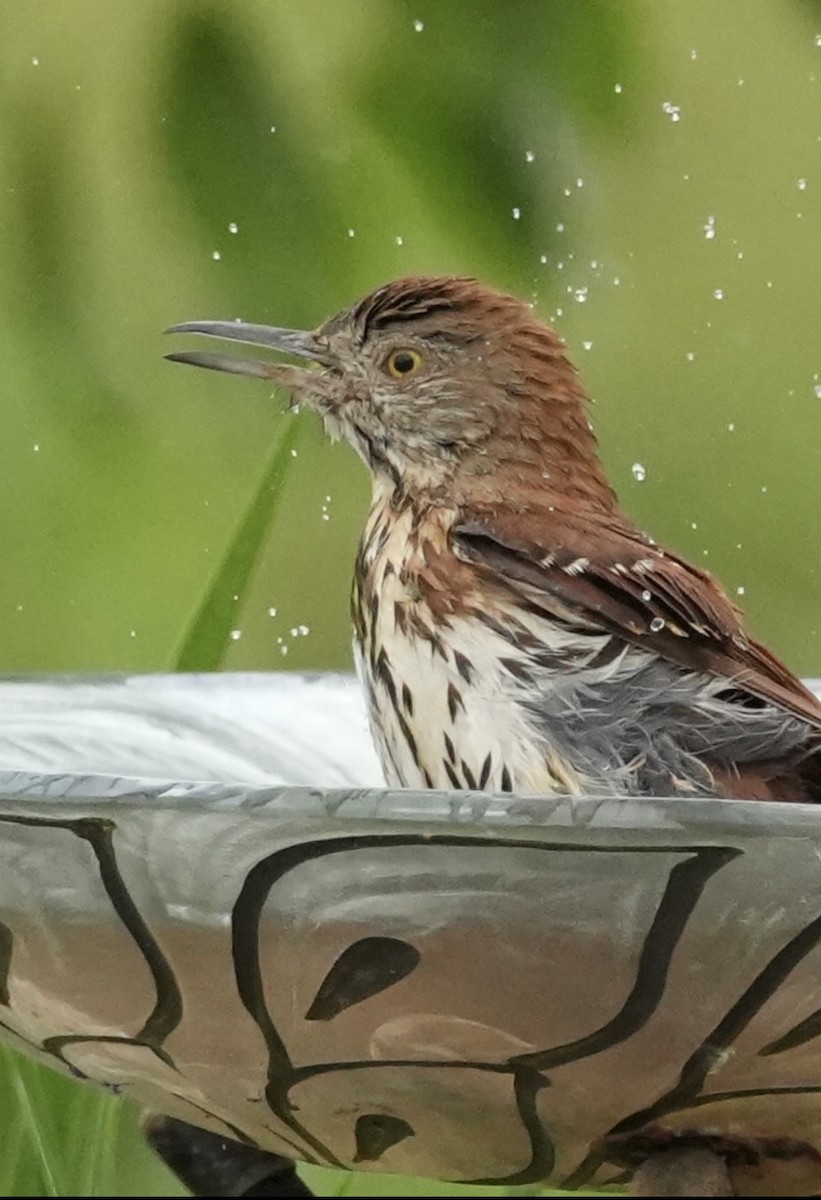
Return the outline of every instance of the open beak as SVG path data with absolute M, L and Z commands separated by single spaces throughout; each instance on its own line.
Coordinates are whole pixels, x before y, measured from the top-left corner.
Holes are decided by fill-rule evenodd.
M 321 344 L 314 333 L 238 322 L 196 321 L 176 325 L 164 331 L 168 333 L 191 333 L 224 340 L 256 345 L 329 366 L 331 361 L 326 347 Z M 278 380 L 282 378 L 283 365 L 225 354 L 194 351 L 181 351 L 167 354 L 166 359 L 214 370 L 266 379 Z

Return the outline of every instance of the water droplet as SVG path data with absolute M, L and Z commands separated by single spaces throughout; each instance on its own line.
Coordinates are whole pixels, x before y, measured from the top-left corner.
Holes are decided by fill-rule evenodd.
M 635 462 L 632 464 L 631 471 L 634 479 L 642 483 L 646 478 L 647 473 L 646 468 L 641 462 Z
M 713 297 L 717 300 L 722 300 L 724 297 L 724 290 L 721 288 L 716 288 L 713 292 Z
M 232 234 L 238 233 L 238 224 L 235 222 L 230 222 L 228 226 L 228 231 Z
M 585 303 L 588 296 L 588 291 L 587 287 L 580 287 L 574 290 L 574 299 L 579 303 Z
M 673 123 L 678 123 L 681 119 L 681 110 L 679 106 L 669 101 L 665 101 L 662 105 L 662 109 L 670 118 Z
M 221 258 L 221 254 L 219 250 L 213 251 L 211 256 L 214 261 L 219 261 Z
M 535 161 L 535 154 L 532 150 L 525 151 L 525 157 L 527 162 L 531 163 Z
M 413 21 L 413 25 L 414 29 L 417 33 L 421 33 L 424 29 L 424 21 L 417 19 Z
M 652 595 L 649 590 L 645 589 L 642 593 L 642 599 L 644 602 L 648 602 L 652 599 Z
M 707 220 L 703 227 L 705 239 L 712 240 L 716 237 L 716 227 L 715 229 L 716 219 L 712 214 L 707 217 Z
M 231 640 L 236 641 L 240 640 L 242 635 L 242 631 L 238 629 L 234 629 L 230 631 L 230 636 Z
M 519 220 L 521 216 L 521 209 L 518 207 L 513 207 L 512 211 L 512 215 L 514 220 Z
M 736 587 L 736 594 L 741 596 L 745 594 L 746 589 L 744 585 Z
M 616 83 L 614 86 L 614 92 L 617 94 L 621 94 L 623 90 L 622 84 Z
M 799 178 L 797 181 L 797 186 L 799 190 L 806 190 L 807 186 L 807 178 Z
M 656 617 L 651 620 L 649 628 L 651 632 L 657 633 L 663 630 L 665 626 L 665 622 L 663 618 L 659 617 Z

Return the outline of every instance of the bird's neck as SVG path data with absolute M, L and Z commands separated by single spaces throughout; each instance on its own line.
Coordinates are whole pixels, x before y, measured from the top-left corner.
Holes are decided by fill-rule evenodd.
M 470 510 L 574 512 L 583 520 L 585 516 L 598 517 L 619 511 L 618 500 L 604 473 L 592 433 L 588 433 L 589 443 L 581 449 L 578 441 L 523 442 L 519 439 L 470 453 L 454 464 L 403 464 L 403 470 L 373 469 L 372 508 L 389 508 L 395 511 L 411 506 L 419 512 L 431 509 Z

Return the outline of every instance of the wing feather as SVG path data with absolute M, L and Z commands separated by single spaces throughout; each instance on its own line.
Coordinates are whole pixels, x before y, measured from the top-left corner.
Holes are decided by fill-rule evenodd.
M 580 529 L 571 516 L 541 511 L 524 513 L 465 513 L 452 532 L 454 551 L 459 557 L 489 571 L 496 581 L 520 593 L 529 602 L 560 618 L 604 628 L 687 669 L 726 679 L 732 688 L 778 706 L 821 729 L 821 702 L 769 651 L 746 633 L 740 612 L 708 573 L 659 547 L 624 520 L 608 515 L 598 516 Z

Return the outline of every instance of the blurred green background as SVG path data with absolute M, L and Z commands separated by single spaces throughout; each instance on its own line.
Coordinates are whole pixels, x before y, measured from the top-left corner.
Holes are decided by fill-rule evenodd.
M 593 414 L 612 479 L 631 513 L 656 537 L 714 570 L 746 609 L 754 630 L 803 675 L 821 674 L 821 522 L 817 516 L 821 458 L 821 8 L 812 0 L 533 0 L 239 0 L 8 0 L 0 6 L 0 555 L 0 671 L 349 668 L 347 597 L 351 560 L 367 501 L 367 479 L 349 450 L 325 444 L 312 417 L 287 415 L 261 384 L 169 366 L 160 331 L 172 322 L 210 316 L 309 327 L 384 280 L 409 272 L 467 272 L 523 295 L 561 329 L 597 403 Z M 70 1148 L 104 1127 L 106 1151 L 121 1110 L 99 1106 L 83 1136 L 59 1123 L 86 1092 L 27 1070 L 6 1081 L 14 1094 L 2 1113 L 32 1175 L 5 1180 L 19 1194 L 83 1194 L 111 1186 L 128 1195 L 168 1186 L 120 1132 L 114 1176 L 72 1175 Z M 37 1122 L 52 1122 L 56 1165 L 44 1167 Z

